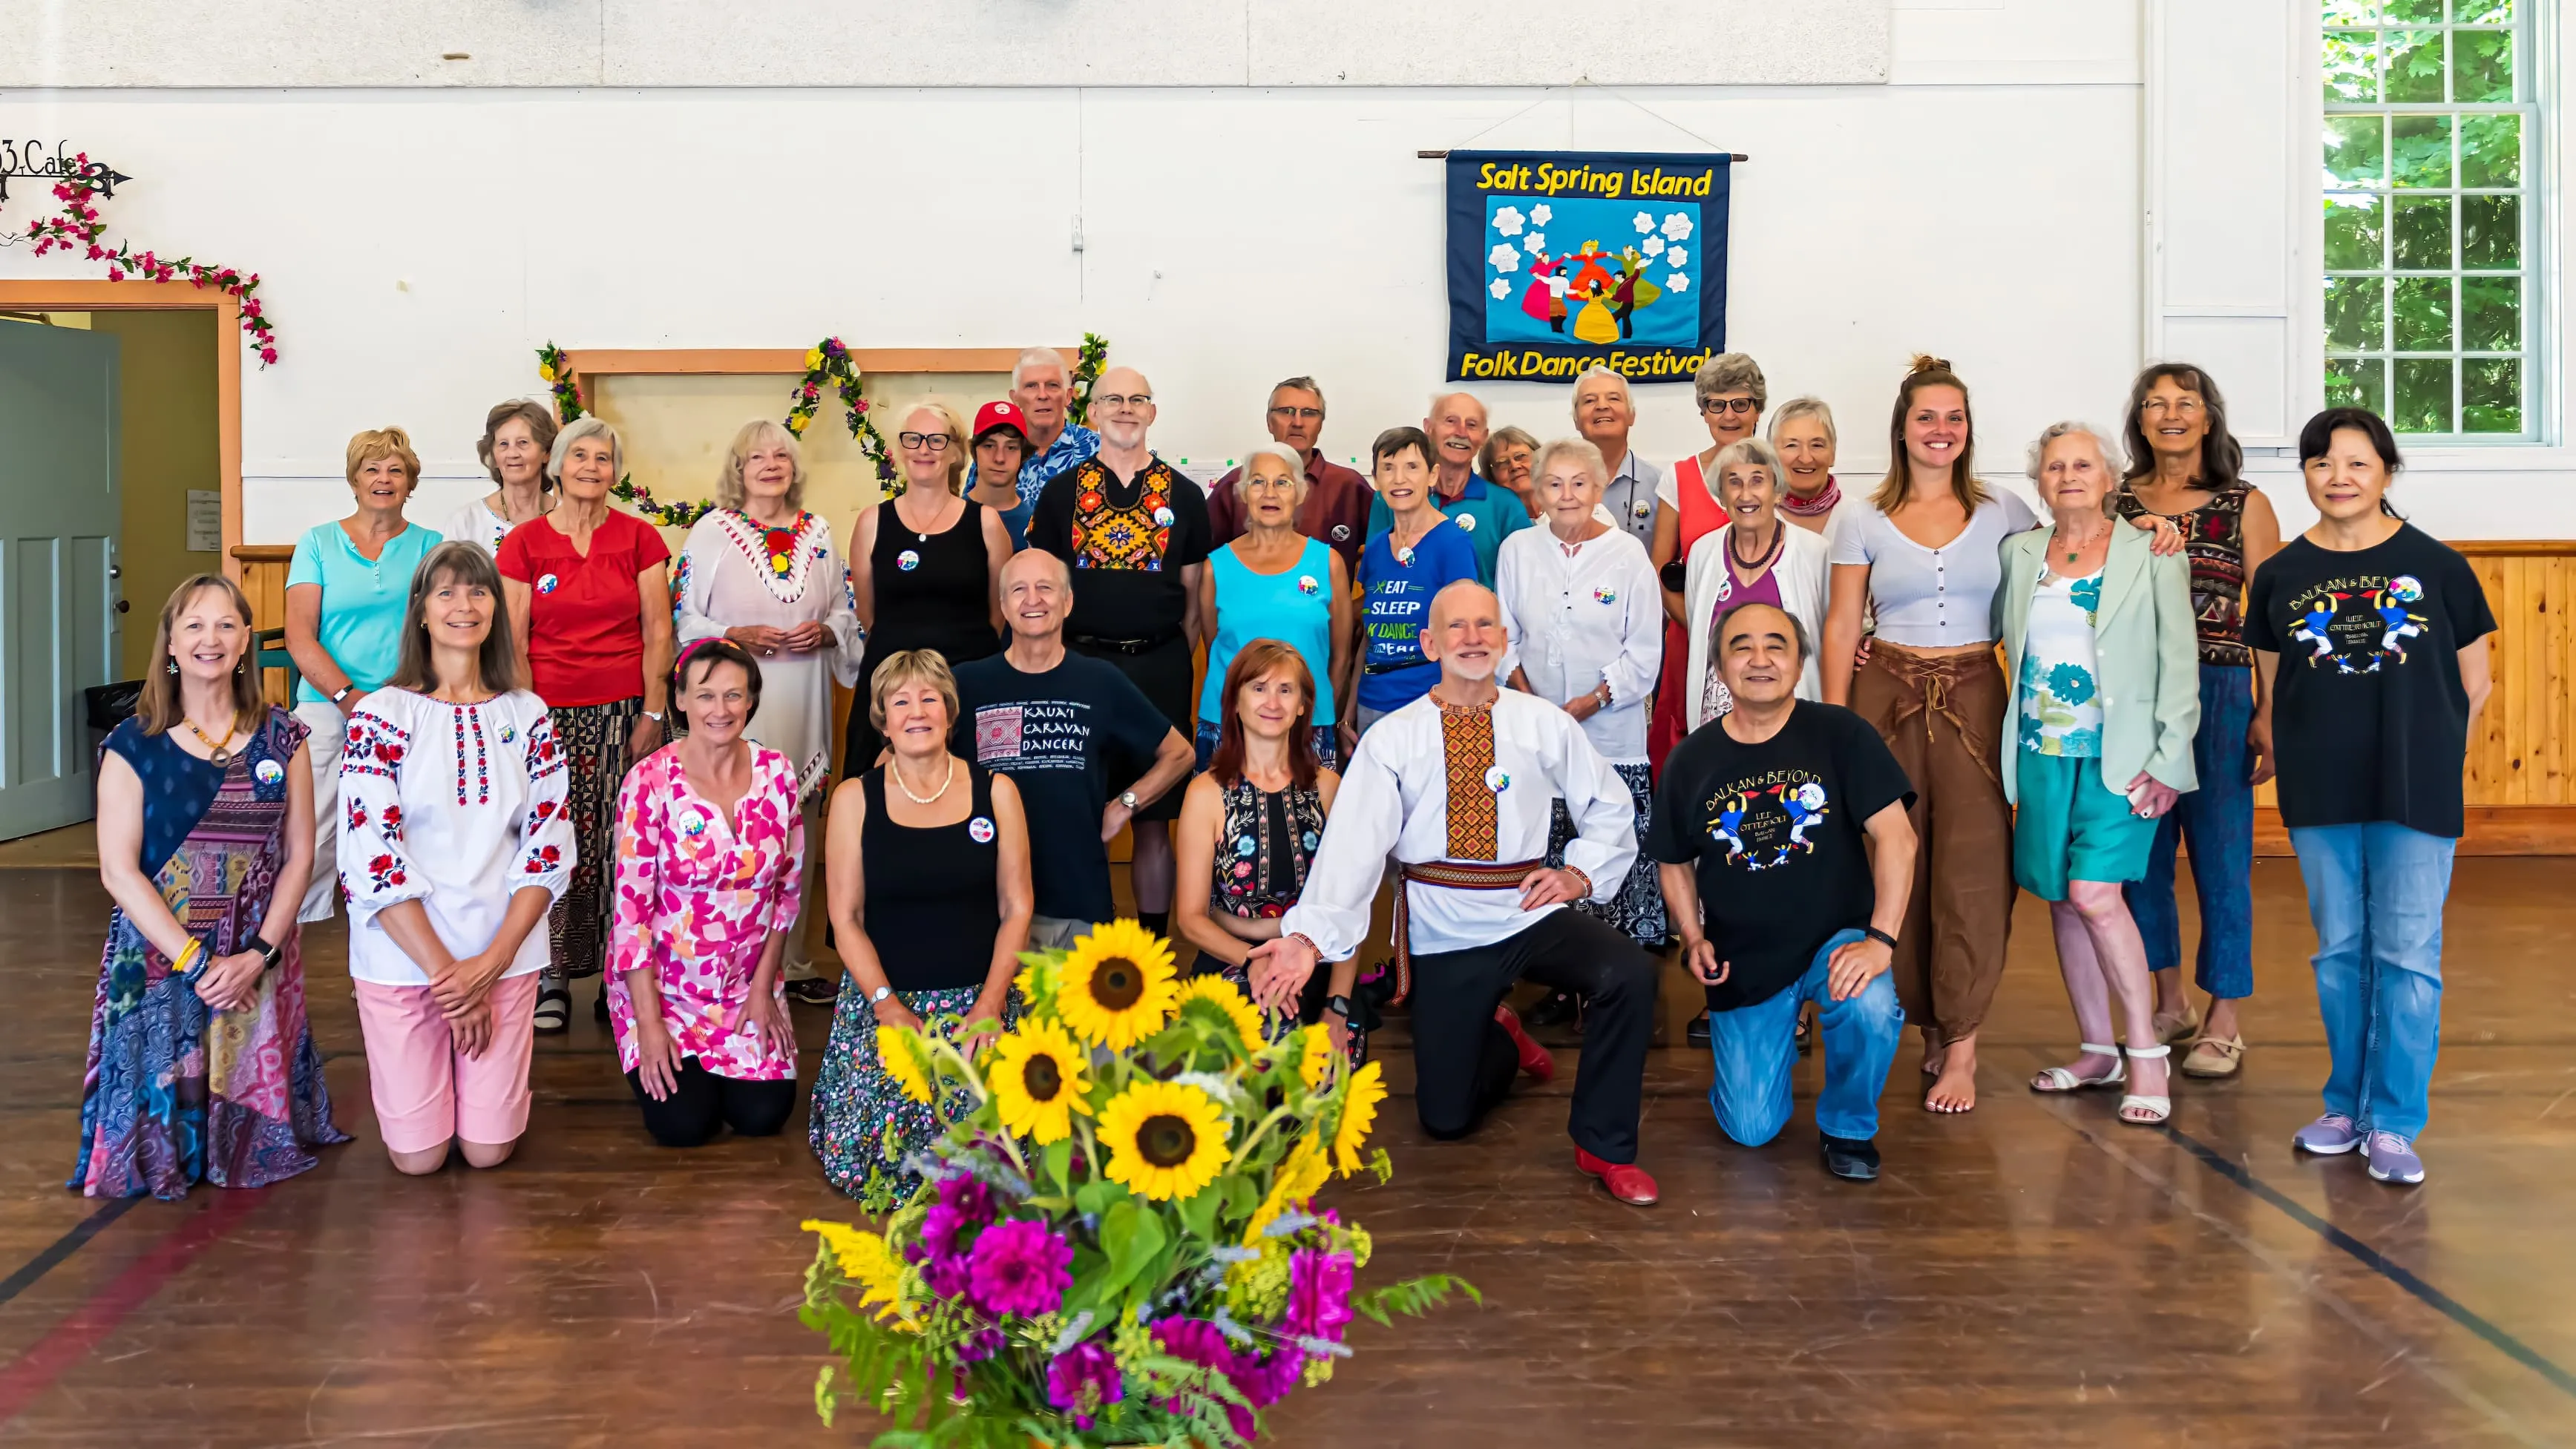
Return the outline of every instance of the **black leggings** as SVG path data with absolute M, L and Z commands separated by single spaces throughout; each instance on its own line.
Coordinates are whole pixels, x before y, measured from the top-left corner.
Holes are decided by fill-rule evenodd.
M 792 1079 L 761 1081 L 726 1078 L 707 1071 L 695 1057 L 685 1057 L 678 1065 L 675 1088 L 667 1098 L 657 1102 L 643 1090 L 638 1071 L 625 1073 L 641 1107 L 646 1128 L 658 1143 L 667 1147 L 694 1147 L 713 1139 L 721 1127 L 729 1126 L 739 1136 L 769 1136 L 778 1134 L 795 1108 L 797 1083 Z

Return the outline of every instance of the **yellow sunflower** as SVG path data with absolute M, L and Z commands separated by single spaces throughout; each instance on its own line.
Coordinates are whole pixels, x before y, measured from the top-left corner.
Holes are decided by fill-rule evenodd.
M 1106 1104 L 1099 1117 L 1098 1136 L 1108 1153 L 1106 1175 L 1153 1201 L 1189 1198 L 1208 1184 L 1230 1158 L 1225 1119 L 1217 1103 L 1198 1087 L 1148 1079 L 1139 1081 Z
M 1123 1052 L 1161 1028 L 1175 1007 L 1173 956 L 1165 943 L 1131 919 L 1102 925 L 1080 940 L 1062 964 L 1054 1004 L 1057 1015 L 1076 1037 Z
M 917 1033 L 905 1028 L 883 1028 L 877 1034 L 878 1057 L 885 1073 L 911 1100 L 926 1104 L 933 1100 L 933 1091 L 922 1053 L 922 1044 Z
M 1337 1052 L 1333 1049 L 1327 1028 L 1320 1023 L 1305 1028 L 1302 1035 L 1300 1073 L 1309 1090 L 1321 1090 L 1328 1084 Z
M 906 1329 L 915 1326 L 903 1298 L 904 1266 L 882 1235 L 839 1223 L 807 1219 L 799 1227 L 820 1235 L 831 1250 L 843 1276 L 863 1289 L 860 1306 L 880 1305 L 875 1316 L 881 1321 L 898 1320 Z
M 1357 1171 L 1361 1164 L 1359 1153 L 1369 1134 L 1380 1105 L 1387 1096 L 1380 1062 L 1370 1061 L 1353 1074 L 1346 1090 L 1341 1115 L 1334 1134 L 1332 1152 L 1339 1172 L 1346 1177 Z
M 1176 1011 L 1193 1001 L 1206 1001 L 1218 1009 L 1231 1023 L 1247 1054 L 1259 1051 L 1265 1043 L 1266 1036 L 1260 1014 L 1236 986 L 1221 976 L 1211 974 L 1194 977 L 1181 985 L 1177 994 Z
M 1301 1208 L 1331 1176 L 1331 1168 L 1319 1139 L 1311 1134 L 1301 1137 L 1277 1169 L 1269 1191 L 1248 1223 L 1245 1239 L 1246 1246 L 1258 1245 L 1269 1225 L 1291 1208 Z
M 1073 1111 L 1089 1111 L 1082 1098 L 1089 1089 L 1083 1052 L 1058 1023 L 1034 1018 L 1024 1020 L 1016 1030 L 999 1038 L 986 1077 L 995 1097 L 1005 1129 L 1030 1137 L 1043 1146 L 1067 1137 Z

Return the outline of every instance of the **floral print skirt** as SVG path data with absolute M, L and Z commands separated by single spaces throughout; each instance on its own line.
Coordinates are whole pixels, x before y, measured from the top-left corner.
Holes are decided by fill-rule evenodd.
M 918 1183 L 918 1175 L 904 1168 L 903 1159 L 935 1138 L 943 1128 L 932 1105 L 914 1101 L 885 1073 L 879 1058 L 876 1017 L 863 992 L 845 981 L 813 1089 L 809 1110 L 809 1142 L 829 1181 L 854 1199 L 869 1193 L 873 1177 L 877 1191 L 900 1203 Z M 899 998 L 926 1024 L 941 1016 L 962 1016 L 972 1008 L 979 993 L 975 987 L 903 992 Z M 1002 1020 L 1006 1029 L 1016 1022 L 1017 992 L 1012 992 Z
M 614 907 L 613 864 L 616 858 L 616 813 L 620 787 L 630 764 L 629 739 L 643 706 L 641 696 L 600 705 L 551 708 L 552 725 L 567 762 L 566 810 L 576 835 L 576 861 L 565 889 L 550 908 L 548 923 L 550 959 L 544 975 L 552 985 L 601 974 Z
M 1612 767 L 1629 787 L 1634 805 L 1638 854 L 1616 896 L 1609 903 L 1583 902 L 1578 907 L 1652 950 L 1660 946 L 1668 930 L 1657 865 L 1644 849 L 1651 818 L 1653 791 L 1651 766 L 1646 763 L 1612 763 Z M 1554 867 L 1563 867 L 1565 846 L 1574 838 L 1576 829 L 1562 800 L 1555 802 L 1547 862 Z

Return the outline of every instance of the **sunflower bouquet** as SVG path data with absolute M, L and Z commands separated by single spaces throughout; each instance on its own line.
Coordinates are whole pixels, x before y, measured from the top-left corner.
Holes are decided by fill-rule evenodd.
M 1011 1030 L 934 1020 L 921 1032 L 881 1027 L 877 1043 L 886 1070 L 915 1102 L 934 1103 L 946 1133 L 903 1164 L 921 1184 L 876 1230 L 809 1220 L 820 1240 L 801 1319 L 828 1336 L 837 1361 L 817 1377 L 816 1408 L 828 1424 L 841 1404 L 859 1404 L 894 1421 L 879 1446 L 1192 1445 L 1231 1449 L 1258 1439 L 1262 1412 L 1296 1388 L 1328 1380 L 1356 1316 L 1418 1315 L 1473 1286 L 1441 1274 L 1358 1291 L 1372 1248 L 1365 1229 L 1311 1200 L 1333 1177 L 1390 1171 L 1366 1140 L 1387 1093 L 1377 1062 L 1352 1069 L 1321 1027 L 1271 1021 L 1222 978 L 1177 979 L 1169 946 L 1130 920 L 1082 937 L 1071 951 L 1026 953 L 1017 986 L 1024 1012 Z

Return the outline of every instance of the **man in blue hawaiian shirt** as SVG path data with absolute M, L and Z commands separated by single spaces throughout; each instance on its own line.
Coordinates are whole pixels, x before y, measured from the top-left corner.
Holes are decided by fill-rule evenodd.
M 1026 458 L 1016 483 L 1023 505 L 1033 505 L 1049 481 L 1093 456 L 1100 444 L 1098 432 L 1066 422 L 1071 398 L 1070 371 L 1061 353 L 1047 346 L 1025 349 L 1014 362 L 1008 396 L 1017 405 L 1027 422 Z M 971 466 L 964 486 L 970 492 L 975 483 Z

